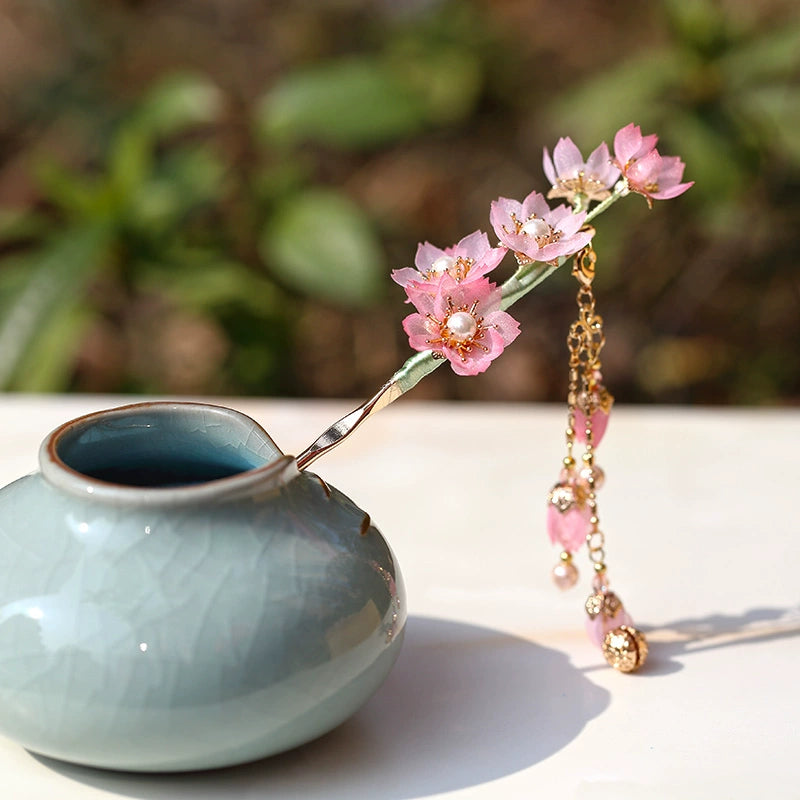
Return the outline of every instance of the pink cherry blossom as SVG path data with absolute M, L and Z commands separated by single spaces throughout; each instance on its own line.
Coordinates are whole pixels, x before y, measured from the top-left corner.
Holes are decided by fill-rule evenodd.
M 643 158 L 632 163 L 625 173 L 630 189 L 645 196 L 649 202 L 654 199 L 670 199 L 679 195 L 688 190 L 694 182 L 680 182 L 686 165 L 676 156 L 662 156 L 654 149 Z
M 615 154 L 615 162 L 626 179 L 630 190 L 643 195 L 651 206 L 653 199 L 670 199 L 687 191 L 694 182 L 681 182 L 685 166 L 678 156 L 661 156 L 655 146 L 657 141 L 657 135 L 642 136 L 640 128 L 632 123 L 617 132 L 614 142 Z
M 415 260 L 416 269 L 408 268 L 393 270 L 391 277 L 397 283 L 405 288 L 411 281 L 427 284 L 427 292 L 434 294 L 441 276 L 447 273 L 456 281 L 472 280 L 484 276 L 498 265 L 507 252 L 507 248 L 503 247 L 492 248 L 486 234 L 478 230 L 461 239 L 457 244 L 443 250 L 427 242 L 419 244 Z
M 431 294 L 421 283 L 411 282 L 404 289 L 418 312 L 407 316 L 403 322 L 411 348 L 420 351 L 432 351 L 436 357 L 448 359 L 455 373 L 461 375 L 474 375 L 483 372 L 520 333 L 519 324 L 513 317 L 500 309 L 501 289 L 484 277 L 459 283 L 450 274 L 444 274 L 438 284 L 436 294 Z
M 631 123 L 617 131 L 614 140 L 614 160 L 617 167 L 624 173 L 630 164 L 644 157 L 654 150 L 658 139 L 657 135 L 653 134 L 645 136 L 642 135 L 640 127 Z
M 609 190 L 618 179 L 620 172 L 611 160 L 608 147 L 604 141 L 590 155 L 585 163 L 580 152 L 570 137 L 560 138 L 554 149 L 552 159 L 546 147 L 543 156 L 543 169 L 552 186 L 546 197 L 553 198 L 564 197 L 571 203 L 577 198 L 587 201 L 606 199 L 610 194 Z
M 580 231 L 586 212 L 575 213 L 567 206 L 562 204 L 551 210 L 543 196 L 537 192 L 532 192 L 521 202 L 502 197 L 491 203 L 490 220 L 496 233 L 502 244 L 513 250 L 520 265 L 536 261 L 555 264 L 560 257 L 574 254 L 586 246 L 593 236 L 593 231 Z

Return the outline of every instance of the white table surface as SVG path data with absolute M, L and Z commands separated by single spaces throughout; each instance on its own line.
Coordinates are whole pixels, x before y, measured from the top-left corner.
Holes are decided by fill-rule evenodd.
M 558 556 L 544 534 L 544 496 L 557 475 L 563 447 L 564 411 L 550 406 L 435 405 L 404 399 L 369 421 L 354 437 L 311 467 L 367 510 L 392 545 L 405 576 L 410 617 L 403 651 L 387 682 L 361 711 L 335 731 L 295 751 L 248 765 L 224 770 L 167 776 L 104 772 L 41 759 L 0 738 L 0 799 L 68 800 L 119 797 L 153 800 L 206 800 L 268 798 L 403 800 L 414 798 L 578 798 L 582 800 L 674 798 L 800 798 L 800 525 L 797 512 L 800 411 L 617 408 L 597 459 L 608 475 L 599 499 L 613 586 L 651 642 L 651 657 L 645 670 L 629 677 L 611 670 L 583 635 L 584 605 L 590 570 L 583 568 L 580 586 L 563 594 L 551 585 L 549 571 Z M 6 396 L 0 396 L 0 480 L 3 484 L 35 468 L 38 443 L 57 424 L 85 412 L 122 404 L 125 398 Z M 298 452 L 354 403 L 233 400 L 228 403 L 258 420 L 286 452 Z

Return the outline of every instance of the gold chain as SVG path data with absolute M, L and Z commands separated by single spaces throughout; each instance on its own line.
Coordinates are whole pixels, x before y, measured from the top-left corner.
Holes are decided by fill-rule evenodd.
M 580 284 L 577 294 L 578 317 L 571 325 L 567 339 L 570 356 L 569 362 L 568 419 L 567 439 L 568 455 L 564 466 L 573 467 L 575 463 L 572 453 L 575 436 L 575 412 L 579 403 L 585 420 L 585 450 L 582 457 L 585 470 L 585 482 L 588 488 L 586 502 L 591 512 L 590 529 L 586 537 L 589 558 L 597 576 L 605 574 L 605 536 L 601 530 L 596 496 L 594 472 L 594 450 L 592 424 L 592 416 L 597 408 L 595 392 L 596 384 L 595 374 L 601 369 L 600 353 L 605 343 L 602 317 L 596 313 L 592 285 L 595 273 L 596 255 L 590 243 L 575 258 L 572 273 Z

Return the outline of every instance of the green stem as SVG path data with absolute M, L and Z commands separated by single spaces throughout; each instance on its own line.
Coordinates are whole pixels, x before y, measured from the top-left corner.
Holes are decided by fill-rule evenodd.
M 501 309 L 505 310 L 539 285 L 568 260 L 568 257 L 560 257 L 556 264 L 549 264 L 537 263 L 519 268 L 516 273 L 502 284 L 501 289 L 502 294 Z
M 443 364 L 447 360 L 433 357 L 432 350 L 417 353 L 408 359 L 404 364 L 392 377 L 389 382 L 397 386 L 402 394 L 416 386 L 419 381 Z

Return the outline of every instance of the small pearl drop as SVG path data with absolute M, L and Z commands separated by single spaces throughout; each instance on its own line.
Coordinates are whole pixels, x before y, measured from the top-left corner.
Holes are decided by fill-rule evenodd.
M 575 585 L 578 579 L 578 571 L 575 565 L 571 562 L 560 562 L 552 569 L 552 578 L 555 584 L 559 589 L 564 590 L 568 589 Z
M 477 333 L 478 327 L 476 320 L 470 313 L 463 311 L 459 311 L 450 315 L 447 321 L 447 328 L 453 338 L 458 341 L 466 341 L 472 337 Z
M 535 237 L 533 238 L 547 236 L 551 233 L 550 227 L 543 219 L 534 218 L 527 221 L 522 227 L 520 232 Z
M 450 256 L 444 255 L 433 261 L 430 267 L 430 272 L 437 274 L 441 274 L 446 272 L 456 265 L 456 259 Z

